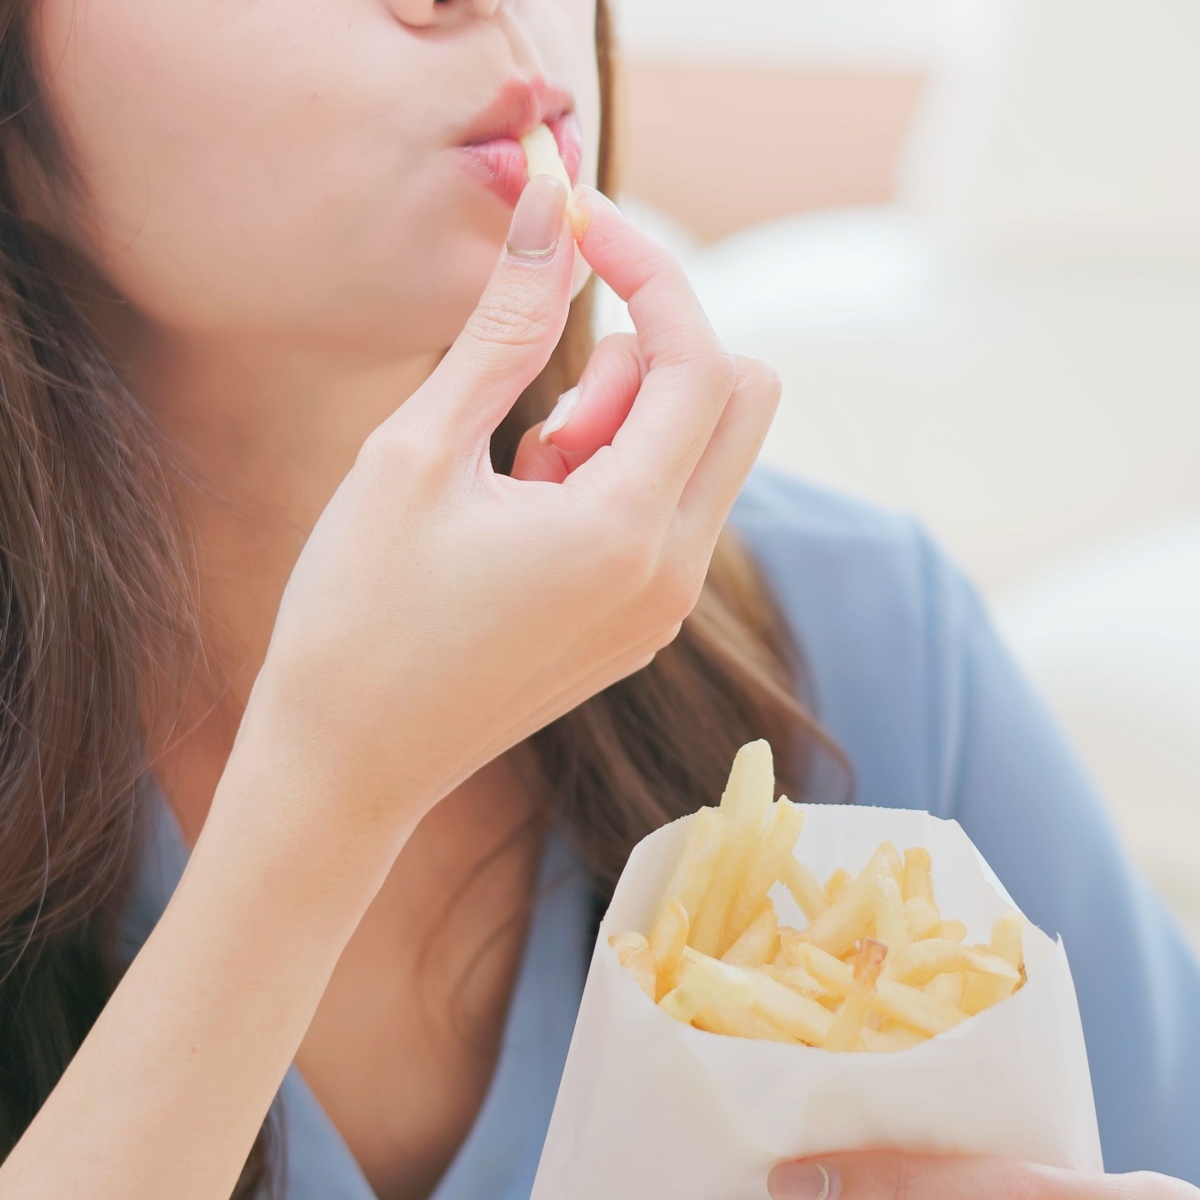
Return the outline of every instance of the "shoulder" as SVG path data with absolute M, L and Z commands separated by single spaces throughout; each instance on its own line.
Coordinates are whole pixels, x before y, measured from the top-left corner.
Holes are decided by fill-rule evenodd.
M 923 808 L 944 814 L 950 806 L 960 702 L 960 647 L 966 625 L 984 618 L 975 593 L 916 519 L 804 480 L 774 467 L 758 466 L 748 480 L 729 519 L 760 566 L 801 650 L 816 716 L 848 753 L 855 767 L 859 802 L 872 805 Z

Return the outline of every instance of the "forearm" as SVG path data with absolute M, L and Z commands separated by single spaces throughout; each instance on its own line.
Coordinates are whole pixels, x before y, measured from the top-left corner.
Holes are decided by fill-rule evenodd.
M 354 885 L 351 870 L 328 869 L 327 846 L 296 853 L 304 822 L 287 822 L 286 814 L 305 798 L 293 792 L 299 781 L 253 770 L 222 780 L 221 793 L 170 905 L 41 1111 L 0 1171 L 0 1198 L 10 1200 L 66 1194 L 94 1200 L 219 1200 L 229 1196 L 267 1110 L 304 1035 L 337 959 L 386 871 L 386 862 L 366 860 Z M 263 795 L 272 785 L 289 794 Z

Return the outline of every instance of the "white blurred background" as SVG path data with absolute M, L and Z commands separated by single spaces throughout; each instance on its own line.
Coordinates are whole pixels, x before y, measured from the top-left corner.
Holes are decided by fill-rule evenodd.
M 720 0 L 614 0 L 622 55 L 622 204 L 653 233 L 678 249 L 725 344 L 771 362 L 785 378 L 784 400 L 765 451 L 767 460 L 919 515 L 983 588 L 1012 646 L 1065 723 L 1109 800 L 1131 846 L 1200 948 L 1200 282 L 1200 5 L 1193 0 L 762 0 L 751 6 Z M 629 325 L 611 292 L 600 307 L 601 332 Z

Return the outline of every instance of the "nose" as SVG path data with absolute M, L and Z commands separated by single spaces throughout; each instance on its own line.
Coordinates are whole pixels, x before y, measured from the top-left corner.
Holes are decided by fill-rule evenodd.
M 403 23 L 416 27 L 426 27 L 466 16 L 491 17 L 506 0 L 390 0 L 390 6 L 395 14 Z

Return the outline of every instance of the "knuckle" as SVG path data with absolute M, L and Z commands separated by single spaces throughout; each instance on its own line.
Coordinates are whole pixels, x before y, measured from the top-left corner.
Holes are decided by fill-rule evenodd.
M 548 325 L 544 300 L 533 291 L 499 291 L 485 296 L 468 319 L 465 332 L 476 341 L 486 345 L 525 346 L 539 343 L 545 337 Z
M 740 357 L 736 360 L 738 371 L 738 390 L 756 398 L 761 398 L 774 407 L 781 397 L 783 388 L 782 378 L 777 370 L 769 364 L 759 359 Z
M 681 625 L 695 608 L 700 598 L 707 575 L 708 565 L 701 556 L 692 554 L 680 554 L 674 556 L 661 567 L 656 582 L 657 599 L 665 618 L 674 626 Z
M 714 387 L 723 395 L 727 396 L 733 393 L 739 382 L 739 367 L 735 356 L 718 343 L 707 366 Z
M 370 478 L 384 480 L 402 480 L 407 488 L 419 488 L 423 482 L 445 480 L 446 466 L 439 442 L 427 430 L 417 427 L 413 422 L 397 421 L 386 423 L 368 435 L 360 449 L 355 463 L 356 469 Z

